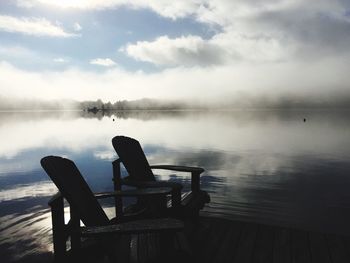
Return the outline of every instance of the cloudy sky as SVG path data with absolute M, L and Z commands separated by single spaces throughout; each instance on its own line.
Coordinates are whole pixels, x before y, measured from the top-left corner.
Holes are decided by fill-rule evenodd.
M 0 97 L 10 97 L 53 99 L 73 99 L 82 100 L 99 98 L 106 100 L 149 98 L 199 99 L 210 100 L 242 96 L 261 96 L 277 98 L 282 95 L 327 97 L 350 92 L 349 62 L 350 58 L 350 0 L 188 0 L 167 1 L 163 0 L 62 0 L 0 0 Z

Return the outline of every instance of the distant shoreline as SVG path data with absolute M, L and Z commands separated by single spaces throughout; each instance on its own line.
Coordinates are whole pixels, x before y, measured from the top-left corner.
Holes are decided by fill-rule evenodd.
M 155 99 L 147 98 L 135 100 L 117 100 L 114 102 L 105 102 L 100 99 L 88 101 L 59 100 L 47 101 L 24 99 L 13 99 L 5 98 L 0 96 L 0 112 L 24 112 L 75 111 L 80 111 L 92 113 L 103 112 L 109 112 L 148 111 L 216 111 L 270 111 L 313 110 L 346 110 L 350 109 L 350 96 L 345 95 L 342 97 L 333 98 L 313 99 L 295 97 L 276 99 L 250 98 L 251 97 L 237 99 L 223 98 L 222 101 L 216 100 L 206 102 L 199 100 L 175 100 Z
M 91 114 L 95 114 L 100 113 L 107 112 L 111 113 L 116 112 L 219 112 L 242 111 L 306 111 L 304 110 L 311 111 L 350 111 L 350 106 L 349 108 L 341 107 L 337 108 L 329 107 L 322 108 L 197 108 L 199 109 L 194 108 L 172 109 L 117 109 L 99 110 L 95 112 L 84 110 L 86 109 L 18 109 L 4 110 L 0 110 L 0 113 L 32 113 L 39 112 L 37 113 L 44 112 L 83 112 Z

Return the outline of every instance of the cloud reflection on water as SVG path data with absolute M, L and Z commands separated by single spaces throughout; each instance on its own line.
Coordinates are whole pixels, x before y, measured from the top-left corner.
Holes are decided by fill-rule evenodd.
M 35 198 L 35 197 L 50 196 L 55 192 L 57 191 L 57 190 L 56 186 L 50 181 L 46 181 L 48 182 L 41 182 L 23 185 L 16 185 L 16 187 L 0 191 L 0 202 L 13 200 L 26 198 L 30 197 Z
M 136 138 L 141 142 L 150 163 L 198 166 L 204 167 L 206 171 L 201 180 L 202 188 L 211 193 L 212 201 L 204 212 L 219 216 L 309 228 L 327 229 L 331 232 L 337 232 L 342 227 L 348 229 L 346 222 L 350 220 L 350 197 L 348 193 L 350 182 L 348 175 L 350 171 L 350 120 L 347 112 L 305 111 L 255 111 L 193 112 L 178 111 L 180 112 L 140 112 L 112 113 L 108 116 L 95 117 L 86 113 L 34 113 L 0 114 L 0 167 L 0 211 L 1 233 L 0 247 L 26 257 L 34 253 L 50 252 L 50 224 L 47 203 L 49 197 L 56 189 L 40 167 L 39 159 L 49 154 L 65 156 L 75 161 L 88 183 L 94 191 L 106 191 L 112 189 L 112 171 L 111 162 L 116 156 L 111 143 L 112 137 L 121 134 Z M 161 179 L 167 179 L 188 183 L 189 175 L 157 171 Z
M 30 208 L 0 217 L 0 226 L 1 224 L 0 233 L 0 249 L 3 262 L 21 262 L 22 259 L 25 262 L 46 262 L 52 259 L 51 250 L 52 252 L 51 223 L 51 215 L 48 209 L 45 209 L 41 206 L 35 206 Z M 3 203 L 0 203 L 3 207 L 7 205 Z M 11 205 L 17 205 L 14 201 Z

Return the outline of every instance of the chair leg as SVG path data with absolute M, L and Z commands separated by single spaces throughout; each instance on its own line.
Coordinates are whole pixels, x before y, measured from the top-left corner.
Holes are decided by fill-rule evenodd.
M 114 190 L 117 191 L 121 190 L 121 170 L 120 165 L 121 161 L 118 159 L 112 162 L 113 169 L 113 176 Z M 118 196 L 115 196 L 115 213 L 116 218 L 121 221 L 123 216 L 123 205 L 122 198 Z
M 63 198 L 59 197 L 54 200 L 54 201 L 50 203 L 51 209 L 52 223 L 53 241 L 54 257 L 54 261 L 57 262 L 63 262 L 65 257 L 66 257 L 66 242 L 64 212 L 64 205 Z
M 81 247 L 81 238 L 79 232 L 80 224 L 80 220 L 78 212 L 71 206 L 70 207 L 70 214 L 71 218 L 70 220 L 72 229 L 71 238 L 71 249 L 74 254 L 78 254 Z

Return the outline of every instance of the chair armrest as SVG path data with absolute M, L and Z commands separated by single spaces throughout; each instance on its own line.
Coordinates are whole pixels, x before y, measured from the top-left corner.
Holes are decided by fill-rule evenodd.
M 200 174 L 205 171 L 204 170 L 203 168 L 197 167 L 180 166 L 172 165 L 150 165 L 151 169 L 158 169 L 171 170 L 175 171 L 196 173 Z
M 184 166 L 166 165 L 153 165 L 152 164 L 151 169 L 161 169 L 177 171 L 184 172 L 190 172 L 191 174 L 191 190 L 195 192 L 201 191 L 200 190 L 200 174 L 204 172 L 204 169 L 199 167 L 188 167 Z
M 111 197 L 139 197 L 143 196 L 162 195 L 167 195 L 171 193 L 172 192 L 172 188 L 168 187 L 160 187 L 158 188 L 151 188 L 137 189 L 118 191 L 110 192 L 106 192 L 94 193 L 95 197 L 98 199 L 106 198 Z
M 155 219 L 139 220 L 118 224 L 104 226 L 90 227 L 80 227 L 81 236 L 92 236 L 118 234 L 130 234 L 134 233 L 157 232 L 167 232 L 171 231 L 176 232 L 180 231 L 184 229 L 184 223 L 180 220 L 168 218 L 164 218 L 160 219 Z
M 122 179 L 122 184 L 130 186 L 138 187 L 143 188 L 169 188 L 169 187 L 173 189 L 174 190 L 181 190 L 183 187 L 181 183 L 164 181 L 138 181 L 128 180 L 127 176 L 126 178 Z

